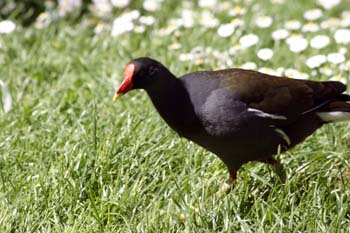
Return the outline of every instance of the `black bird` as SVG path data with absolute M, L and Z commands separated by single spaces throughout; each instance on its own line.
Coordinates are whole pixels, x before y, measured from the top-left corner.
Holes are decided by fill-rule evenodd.
M 192 141 L 217 155 L 227 166 L 231 180 L 235 180 L 237 170 L 244 164 L 250 161 L 258 161 L 275 164 L 276 160 L 272 156 L 279 151 L 285 151 L 301 142 L 324 124 L 337 121 L 350 120 L 350 96 L 343 93 L 347 87 L 343 84 L 335 81 L 321 82 L 278 77 L 244 69 L 229 69 L 214 71 L 200 71 L 190 73 L 178 78 L 159 62 L 148 57 L 142 57 L 130 61 L 125 68 L 123 81 L 116 93 L 114 100 L 131 90 L 138 89 L 145 89 L 153 104 L 166 123 L 181 136 Z

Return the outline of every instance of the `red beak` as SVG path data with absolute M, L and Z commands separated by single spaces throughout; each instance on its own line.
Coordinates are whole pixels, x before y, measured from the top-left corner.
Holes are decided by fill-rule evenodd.
M 124 71 L 124 77 L 122 82 L 115 94 L 113 100 L 115 101 L 122 95 L 126 93 L 130 90 L 131 90 L 133 86 L 132 82 L 132 78 L 134 74 L 135 69 L 135 65 L 131 63 L 127 65 Z

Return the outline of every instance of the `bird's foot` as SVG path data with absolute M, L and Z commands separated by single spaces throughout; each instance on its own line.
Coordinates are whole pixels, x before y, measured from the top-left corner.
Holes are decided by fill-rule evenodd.
M 234 170 L 229 170 L 230 176 L 228 180 L 225 183 L 224 182 L 216 193 L 215 195 L 218 199 L 219 198 L 224 194 L 227 194 L 231 192 L 233 190 L 235 181 L 236 181 L 237 176 L 237 172 Z
M 284 184 L 286 180 L 287 175 L 286 174 L 283 164 L 279 163 L 281 162 L 273 158 L 271 158 L 265 161 L 265 163 L 267 163 L 271 165 L 274 171 L 278 176 L 281 182 Z

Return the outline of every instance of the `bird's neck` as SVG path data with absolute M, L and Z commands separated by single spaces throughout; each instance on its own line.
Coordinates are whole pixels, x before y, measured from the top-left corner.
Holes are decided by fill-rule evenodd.
M 180 135 L 189 137 L 197 131 L 199 127 L 199 121 L 196 115 L 188 93 L 187 91 L 179 79 L 169 72 L 162 77 L 159 77 L 159 81 L 155 87 L 146 90 L 152 102 L 159 113 L 169 126 L 179 133 Z

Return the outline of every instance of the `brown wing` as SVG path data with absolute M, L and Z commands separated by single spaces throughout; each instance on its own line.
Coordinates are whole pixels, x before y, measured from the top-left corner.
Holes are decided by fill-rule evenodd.
M 284 116 L 291 121 L 295 120 L 299 116 L 304 113 L 315 110 L 331 100 L 335 99 L 345 91 L 346 87 L 345 85 L 339 82 L 327 81 L 329 82 L 320 82 L 305 80 L 300 80 L 282 77 L 278 77 L 260 73 L 259 72 L 237 69 L 230 69 L 228 70 L 217 71 L 221 80 L 220 85 L 222 87 L 226 87 L 236 95 L 244 102 L 246 103 L 248 108 L 256 109 L 266 113 L 280 115 Z

